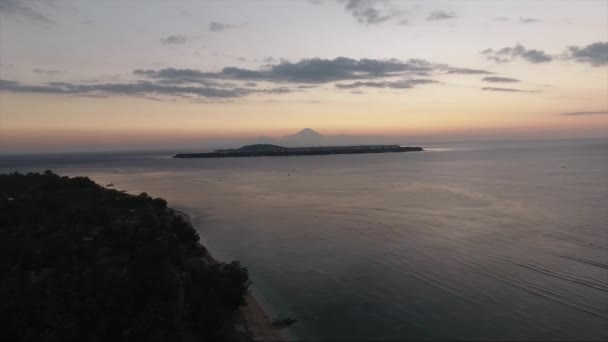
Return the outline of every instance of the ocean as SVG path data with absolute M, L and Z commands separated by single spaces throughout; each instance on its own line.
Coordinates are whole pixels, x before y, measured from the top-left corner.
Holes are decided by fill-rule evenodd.
M 226 261 L 237 259 L 249 268 L 254 293 L 271 316 L 288 315 L 299 320 L 288 331 L 301 340 L 405 340 L 409 339 L 508 340 L 569 340 L 608 339 L 608 140 L 601 140 L 471 143 L 424 145 L 426 152 L 347 155 L 202 159 L 171 159 L 171 153 L 87 153 L 0 156 L 0 172 L 52 170 L 63 175 L 85 175 L 104 185 L 111 183 L 118 189 L 165 198 L 170 205 L 189 214 L 213 256 Z

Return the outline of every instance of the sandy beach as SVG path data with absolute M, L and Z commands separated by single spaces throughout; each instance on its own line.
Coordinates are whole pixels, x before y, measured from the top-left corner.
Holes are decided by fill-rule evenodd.
M 280 329 L 272 326 L 269 318 L 263 309 L 256 300 L 252 294 L 248 294 L 246 306 L 241 307 L 240 311 L 243 316 L 246 328 L 249 333 L 255 341 L 286 341 L 288 340 Z

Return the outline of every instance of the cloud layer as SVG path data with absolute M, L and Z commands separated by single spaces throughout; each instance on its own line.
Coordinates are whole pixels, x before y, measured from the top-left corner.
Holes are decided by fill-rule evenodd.
M 226 67 L 218 72 L 207 72 L 191 69 L 179 69 L 169 68 L 158 70 L 135 70 L 133 74 L 158 80 L 163 83 L 176 84 L 191 82 L 197 83 L 218 80 L 260 81 L 319 84 L 338 81 L 409 75 L 429 75 L 437 66 L 423 60 L 415 59 L 404 61 L 393 59 L 382 60 L 378 59 L 353 59 L 345 57 L 338 57 L 334 59 L 323 59 L 317 58 L 301 60 L 297 62 L 283 61 L 277 64 L 269 65 L 257 70 L 234 67 Z
M 87 84 L 76 84 L 64 82 L 52 82 L 41 85 L 25 85 L 15 81 L 4 80 L 0 80 L 0 91 L 8 91 L 18 93 L 31 93 L 54 94 L 77 95 L 127 95 L 134 96 L 157 95 L 182 96 L 191 95 L 212 98 L 231 98 L 244 96 L 256 92 L 266 92 L 274 90 L 258 90 L 238 87 L 226 88 L 166 85 L 143 81 L 132 83 L 109 83 Z
M 294 62 L 285 60 L 267 59 L 265 65 L 252 69 L 229 66 L 217 71 L 171 68 L 155 69 L 136 69 L 131 72 L 135 80 L 111 83 L 93 83 L 53 82 L 35 85 L 30 85 L 8 80 L 0 80 L 0 91 L 27 93 L 62 94 L 84 96 L 97 96 L 120 95 L 145 97 L 164 96 L 176 96 L 217 99 L 242 97 L 253 94 L 282 94 L 302 91 L 323 85 L 330 84 L 339 89 L 357 90 L 363 88 L 408 89 L 424 85 L 440 83 L 435 77 L 442 75 L 463 75 L 467 76 L 484 75 L 481 81 L 489 83 L 519 83 L 518 79 L 501 76 L 495 76 L 488 70 L 454 67 L 444 64 L 437 64 L 421 59 L 356 59 L 345 57 L 338 57 L 332 59 L 314 58 L 304 59 Z M 549 57 L 541 51 L 526 48 L 518 44 L 513 47 L 507 47 L 497 51 L 489 49 L 483 52 L 485 56 L 507 59 L 521 58 L 534 63 L 544 62 Z M 581 48 L 571 46 L 569 58 L 594 65 L 605 63 L 605 44 L 600 43 Z M 482 87 L 482 91 L 531 93 L 538 91 L 522 89 L 497 87 Z M 164 39 L 167 44 L 178 44 L 183 41 L 179 36 L 171 36 Z M 34 72 L 53 74 L 47 70 L 38 69 Z
M 31 85 L 9 80 L 0 80 L 0 91 L 23 93 L 57 94 L 102 97 L 110 95 L 122 95 L 144 97 L 167 96 L 220 99 L 241 97 L 253 94 L 282 94 L 300 91 L 323 84 L 347 81 L 357 81 L 352 83 L 337 83 L 336 87 L 342 89 L 351 89 L 364 87 L 379 88 L 407 89 L 420 85 L 438 82 L 429 78 L 418 78 L 422 76 L 431 77 L 435 71 L 445 70 L 446 66 L 433 64 L 424 60 L 414 59 L 403 61 L 395 59 L 355 59 L 344 57 L 331 59 L 314 58 L 301 60 L 297 62 L 282 61 L 275 64 L 268 64 L 258 69 L 247 69 L 235 67 L 226 67 L 216 72 L 188 69 L 167 68 L 158 70 L 136 69 L 131 73 L 139 80 L 110 83 L 93 83 L 53 82 L 37 85 Z M 259 82 L 266 84 L 265 89 Z

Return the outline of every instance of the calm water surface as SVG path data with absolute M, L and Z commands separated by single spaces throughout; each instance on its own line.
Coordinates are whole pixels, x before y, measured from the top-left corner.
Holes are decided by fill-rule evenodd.
M 63 174 L 88 176 L 102 184 L 114 183 L 118 189 L 166 198 L 172 206 L 190 213 L 205 243 L 219 259 L 239 259 L 249 268 L 256 294 L 272 314 L 292 315 L 299 320 L 290 331 L 300 339 L 348 340 L 399 339 L 608 339 L 608 141 L 592 141 L 430 146 L 429 152 L 353 155 L 175 160 L 162 153 L 134 154 L 82 154 L 0 157 L 0 172 L 52 169 Z

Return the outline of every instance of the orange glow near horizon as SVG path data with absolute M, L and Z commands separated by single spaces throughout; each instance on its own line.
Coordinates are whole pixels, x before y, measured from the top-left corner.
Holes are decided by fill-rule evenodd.
M 109 100 L 45 95 L 1 94 L 0 101 L 4 108 L 11 108 L 12 115 L 2 117 L 0 142 L 7 147 L 21 144 L 46 146 L 50 145 L 65 146 L 83 144 L 115 145 L 176 144 L 197 146 L 204 140 L 254 139 L 260 136 L 277 137 L 293 134 L 303 128 L 310 127 L 326 135 L 345 134 L 359 136 L 431 137 L 439 135 L 474 135 L 485 132 L 511 132 L 516 134 L 534 131 L 541 135 L 570 130 L 589 131 L 601 136 L 602 128 L 608 132 L 608 115 L 577 117 L 559 115 L 566 111 L 559 100 L 552 103 L 531 98 L 526 102 L 507 104 L 517 98 L 522 99 L 521 94 L 484 94 L 487 100 L 473 102 L 475 96 L 459 90 L 462 96 L 459 100 L 454 94 L 444 96 L 439 102 L 433 103 L 436 93 L 428 91 L 424 94 L 432 100 L 406 99 L 379 93 L 364 101 L 354 98 L 355 103 L 345 102 L 344 98 L 357 95 L 339 94 L 325 103 L 307 103 L 293 99 L 262 105 L 249 100 L 238 103 L 200 105 L 181 102 L 161 102 L 123 97 Z M 603 109 L 601 104 L 587 107 Z

